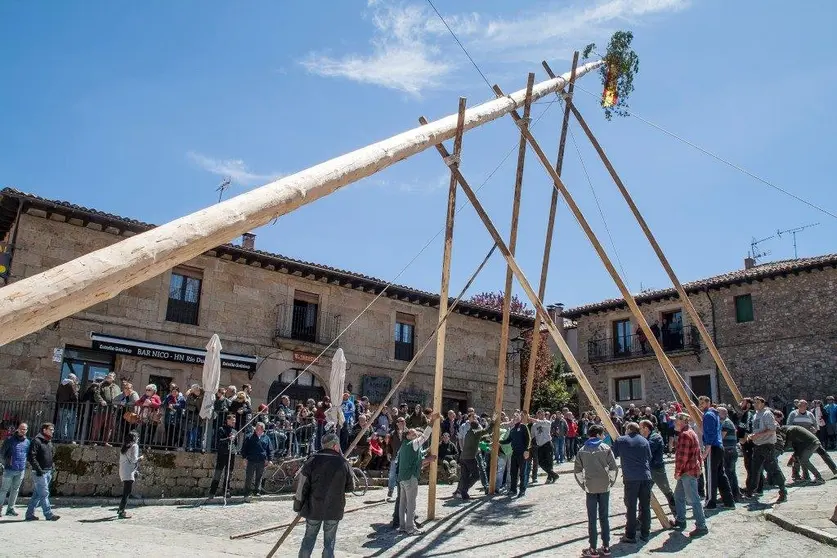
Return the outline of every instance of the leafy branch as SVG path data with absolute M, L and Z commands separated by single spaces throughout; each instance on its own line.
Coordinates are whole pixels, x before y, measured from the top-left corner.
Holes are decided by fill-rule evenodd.
M 606 90 L 615 85 L 616 100 L 614 104 L 607 106 L 603 97 L 602 104 L 607 119 L 611 120 L 613 115 L 628 116 L 628 99 L 634 90 L 634 78 L 639 69 L 639 57 L 631 47 L 633 36 L 631 31 L 617 31 L 611 37 L 605 54 L 602 58 L 605 63 L 599 70 L 603 86 Z M 583 51 L 583 58 L 588 59 L 592 53 L 596 53 L 596 43 L 589 43 Z

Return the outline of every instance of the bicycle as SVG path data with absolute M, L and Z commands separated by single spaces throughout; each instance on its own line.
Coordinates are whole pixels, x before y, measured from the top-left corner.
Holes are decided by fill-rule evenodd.
M 262 481 L 262 491 L 269 494 L 276 494 L 292 489 L 295 480 L 302 468 L 300 466 L 294 476 L 289 476 L 285 469 L 285 465 L 294 462 L 303 461 L 303 458 L 286 460 L 278 463 L 274 470 L 270 476 L 265 476 Z
M 365 495 L 369 487 L 369 482 L 368 477 L 364 471 L 355 465 L 359 457 L 352 457 L 348 460 L 350 464 L 353 482 L 353 486 L 352 493 L 356 496 L 361 497 Z

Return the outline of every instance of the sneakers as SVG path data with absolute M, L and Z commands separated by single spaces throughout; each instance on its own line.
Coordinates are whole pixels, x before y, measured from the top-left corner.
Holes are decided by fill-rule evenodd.
M 47 521 L 56 521 L 60 519 L 60 516 L 54 514 L 49 517 L 46 518 Z
M 686 526 L 686 522 L 685 521 L 679 522 L 674 519 L 671 520 L 672 525 L 672 529 L 676 531 L 681 531 L 685 530 Z
M 717 509 L 717 502 L 710 502 L 706 504 L 705 503 L 704 508 L 706 510 L 712 510 Z
M 703 527 L 701 528 L 696 528 L 689 533 L 689 537 L 692 538 L 698 538 L 707 535 L 709 531 L 707 527 Z
M 627 538 L 629 537 L 622 535 L 624 536 L 620 537 L 620 542 L 624 544 L 636 544 L 637 540 L 634 538 Z
M 453 499 L 462 499 L 462 494 L 457 491 L 458 492 L 454 492 L 452 496 Z
M 584 550 L 583 549 L 581 556 L 584 557 L 599 557 L 600 555 L 598 551 L 596 549 L 592 548 L 588 548 Z
M 610 557 L 612 554 L 609 546 L 602 546 L 602 547 L 598 549 L 599 556 L 606 558 Z
M 118 512 L 117 517 L 120 519 L 130 519 L 132 516 L 129 514 L 123 511 L 122 512 Z
M 779 496 L 775 502 L 777 504 L 787 502 L 787 490 L 783 490 L 779 492 Z
M 40 519 L 36 516 L 31 516 L 27 515 L 25 518 L 25 521 L 36 521 Z
M 821 477 L 817 477 L 812 483 L 814 485 L 820 485 L 825 484 L 825 480 Z
M 8 508 L 6 511 L 5 515 L 8 516 L 18 516 L 19 514 L 12 508 Z

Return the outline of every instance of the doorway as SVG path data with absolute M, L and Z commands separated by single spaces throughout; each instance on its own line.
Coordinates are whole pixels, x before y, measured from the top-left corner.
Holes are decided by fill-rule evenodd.
M 696 401 L 697 396 L 707 396 L 713 399 L 711 375 L 709 374 L 702 374 L 700 375 L 693 375 L 689 377 L 690 386 L 693 393 L 694 393 L 693 397 Z
M 661 314 L 662 322 L 662 339 L 663 349 L 667 351 L 678 350 L 684 348 L 683 337 L 683 331 L 682 310 L 674 310 L 676 311 L 665 312 Z
M 468 407 L 468 393 L 459 391 L 447 390 L 443 390 L 442 406 L 441 412 L 444 418 L 448 410 L 465 413 Z

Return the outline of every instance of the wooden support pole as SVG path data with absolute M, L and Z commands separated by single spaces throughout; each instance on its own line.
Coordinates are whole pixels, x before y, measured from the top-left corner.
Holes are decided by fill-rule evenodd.
M 686 310 L 701 336 L 736 401 L 741 401 L 743 397 L 732 376 L 702 320 L 656 239 L 623 182 L 597 139 L 592 132 L 588 124 L 574 105 L 571 97 L 565 97 L 566 109 L 571 110 L 597 152 L 632 212 L 677 291 Z M 554 78 L 554 73 L 544 60 L 543 65 L 549 75 Z
M 547 279 L 558 199 L 558 190 L 553 188 L 552 193 L 545 240 L 538 294 L 540 300 L 544 300 L 547 283 Z M 536 364 L 541 338 L 540 332 L 541 324 L 540 315 L 536 313 L 534 320 L 533 332 L 530 350 L 523 406 L 523 412 L 529 413 L 530 409 Z M 569 121 L 569 108 L 565 107 L 560 137 L 558 153 L 555 167 L 557 173 L 561 176 Z M 579 55 L 578 50 L 574 53 L 568 92 L 571 97 L 574 90 L 575 76 Z
M 521 127 L 522 132 L 543 166 L 554 182 L 555 187 L 559 189 L 567 204 L 584 231 L 621 293 L 636 321 L 645 334 L 668 380 L 677 392 L 693 420 L 698 426 L 702 426 L 702 415 L 692 402 L 687 393 L 678 373 L 662 348 L 658 340 L 651 330 L 636 301 L 612 263 L 608 255 L 558 174 L 552 166 L 543 150 L 528 129 Z M 509 113 L 516 123 L 522 119 L 515 109 Z M 495 86 L 495 90 L 499 91 L 499 87 Z
M 0 288 L 0 346 L 8 343 L 91 306 L 114 297 L 121 292 L 152 278 L 175 266 L 186 262 L 280 216 L 328 195 L 347 185 L 369 176 L 454 136 L 458 115 L 450 115 L 431 124 L 409 130 L 282 178 L 258 188 L 85 255 L 41 273 Z M 525 91 L 520 92 L 470 108 L 466 113 L 464 127 L 466 131 L 495 120 L 523 103 Z M 533 101 L 565 88 L 569 74 L 534 85 L 531 95 Z M 579 76 L 598 68 L 603 62 L 591 62 L 578 69 Z
M 512 296 L 513 274 L 511 268 L 507 266 L 503 299 L 501 333 L 499 350 L 497 382 L 495 396 L 495 419 L 492 426 L 492 439 L 490 463 L 497 463 L 499 451 L 500 423 L 499 418 L 503 410 L 504 392 L 507 371 L 511 300 Z M 516 249 L 520 203 L 521 198 L 526 149 L 526 139 L 521 133 L 515 179 L 509 242 L 509 249 L 513 255 Z M 518 122 L 521 129 L 528 127 L 531 103 L 531 93 L 535 78 L 534 73 L 529 73 L 527 83 L 526 95 L 524 103 L 524 117 Z M 494 494 L 496 490 L 497 467 L 491 466 L 489 472 L 489 494 Z
M 445 237 L 443 251 L 439 312 L 439 322 L 436 340 L 436 354 L 433 405 L 433 409 L 442 413 L 442 401 L 446 332 L 446 322 L 444 318 L 447 312 L 453 237 L 456 208 L 457 181 L 455 175 L 451 172 L 449 187 L 446 220 Z M 465 97 L 460 97 L 459 102 L 457 129 L 454 138 L 454 150 L 452 158 L 447 162 L 450 167 L 458 166 L 461 152 L 466 101 Z M 427 519 L 435 519 L 437 479 L 438 475 L 438 459 L 430 462 Z M 431 448 L 438 448 L 440 440 L 440 424 L 435 420 L 432 426 Z
M 454 169 L 460 185 L 500 251 L 503 255 L 517 280 L 533 305 L 560 351 L 568 363 L 572 372 L 577 379 L 581 388 L 590 401 L 597 413 L 601 417 L 602 423 L 614 440 L 618 437 L 619 433 L 611 419 L 609 413 L 602 403 L 583 371 L 579 363 L 547 312 L 544 306 L 518 265 L 508 246 L 504 242 L 500 234 L 490 219 L 473 191 L 459 169 Z M 671 524 L 662 507 L 657 500 L 656 496 L 652 494 L 652 506 L 659 521 L 664 528 L 670 528 Z M 448 152 L 442 143 L 435 146 L 443 159 L 448 158 Z

